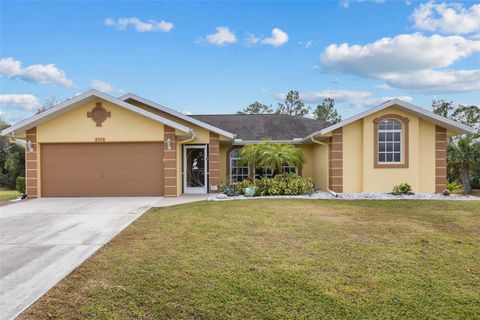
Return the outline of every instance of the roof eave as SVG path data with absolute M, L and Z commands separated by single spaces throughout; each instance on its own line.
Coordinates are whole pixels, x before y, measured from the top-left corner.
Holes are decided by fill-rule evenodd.
M 232 133 L 211 125 L 202 121 L 196 119 L 183 114 L 182 113 L 164 106 L 152 101 L 132 93 L 128 93 L 117 98 L 124 101 L 130 99 L 136 100 L 142 103 L 159 110 L 165 112 L 196 125 L 233 140 L 236 135 Z
M 432 122 L 439 124 L 451 131 L 460 134 L 474 133 L 473 129 L 467 126 L 457 122 L 441 116 L 429 111 L 404 101 L 399 99 L 392 99 L 381 104 L 375 107 L 358 114 L 334 125 L 328 127 L 314 133 L 308 136 L 323 135 L 337 129 L 384 109 L 388 107 L 395 106 L 399 106 L 404 108 L 416 114 L 421 117 L 428 118 Z
M 119 99 L 93 89 L 86 92 L 65 101 L 43 112 L 26 119 L 1 131 L 2 136 L 13 135 L 20 132 L 24 132 L 52 118 L 58 113 L 62 114 L 68 111 L 70 107 L 80 103 L 90 98 L 95 97 L 105 100 L 151 119 L 168 125 L 180 131 L 190 134 L 194 131 L 190 128 L 157 115 L 153 114 Z

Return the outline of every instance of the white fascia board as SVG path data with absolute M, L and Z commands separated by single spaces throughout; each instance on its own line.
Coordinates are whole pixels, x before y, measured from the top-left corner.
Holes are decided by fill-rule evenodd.
M 160 116 L 153 114 L 133 105 L 104 93 L 92 89 L 86 92 L 65 101 L 45 111 L 24 120 L 8 128 L 4 129 L 0 134 L 4 136 L 17 132 L 17 133 L 26 131 L 59 115 L 63 114 L 72 109 L 79 104 L 95 98 L 99 98 L 151 119 L 160 122 L 185 133 L 192 134 L 193 130 L 185 126 Z
M 182 113 L 164 106 L 152 101 L 132 93 L 128 93 L 118 98 L 119 99 L 125 101 L 125 100 L 132 99 L 159 110 L 172 115 L 186 121 L 199 126 L 200 127 L 204 128 L 221 135 L 234 140 L 235 134 L 216 127 L 204 122 L 188 116 Z
M 467 126 L 436 114 L 432 112 L 414 105 L 398 99 L 394 99 L 385 102 L 375 107 L 358 114 L 336 124 L 315 132 L 304 138 L 304 140 L 310 139 L 312 137 L 320 135 L 324 135 L 332 131 L 342 127 L 377 112 L 389 107 L 396 106 L 403 108 L 420 117 L 442 126 L 450 130 L 461 134 L 468 133 L 472 133 L 473 129 Z

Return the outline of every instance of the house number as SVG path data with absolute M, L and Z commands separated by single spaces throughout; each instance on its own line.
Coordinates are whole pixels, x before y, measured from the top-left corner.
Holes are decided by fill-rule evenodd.
M 103 137 L 96 137 L 95 140 L 95 142 L 105 142 L 105 138 Z

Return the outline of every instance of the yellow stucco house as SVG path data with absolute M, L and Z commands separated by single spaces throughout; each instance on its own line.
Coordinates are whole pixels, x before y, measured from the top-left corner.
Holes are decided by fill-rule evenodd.
M 332 126 L 321 121 L 285 115 L 202 115 L 188 116 L 133 94 L 128 94 L 117 98 L 91 89 L 46 111 L 18 123 L 1 132 L 13 139 L 25 139 L 27 193 L 29 197 L 68 196 L 103 196 L 148 195 L 177 196 L 184 193 L 203 193 L 214 192 L 218 186 L 241 180 L 248 177 L 272 174 L 258 169 L 240 165 L 237 152 L 243 145 L 259 143 L 263 139 L 293 144 L 303 151 L 306 161 L 302 168 L 284 166 L 283 171 L 295 172 L 304 177 L 311 177 L 317 189 L 338 192 L 390 192 L 393 186 L 403 182 L 409 183 L 415 192 L 442 192 L 446 183 L 446 142 L 448 137 L 471 132 L 470 128 L 398 99 L 391 100 Z

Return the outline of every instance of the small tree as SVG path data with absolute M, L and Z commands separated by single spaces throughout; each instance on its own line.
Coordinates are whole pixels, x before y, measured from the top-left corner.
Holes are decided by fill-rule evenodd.
M 259 163 L 260 167 L 265 169 L 269 169 L 273 172 L 281 172 L 282 166 L 286 165 L 297 167 L 301 167 L 305 161 L 304 156 L 302 150 L 297 148 L 291 144 L 280 144 L 274 143 L 268 145 L 262 153 Z
M 341 116 L 340 116 L 335 108 L 335 104 L 334 99 L 330 98 L 327 98 L 323 100 L 321 104 L 318 104 L 314 112 L 315 119 L 326 121 L 333 125 L 339 122 L 341 122 Z
M 245 108 L 241 111 L 237 112 L 237 114 L 268 114 L 273 113 L 273 109 L 271 105 L 266 105 L 261 103 L 257 101 L 256 101 Z
M 451 114 L 451 113 L 454 109 L 453 102 L 444 100 L 433 100 L 432 103 L 432 111 L 436 114 L 437 114 L 446 118 L 450 118 Z
M 292 166 L 301 167 L 305 161 L 302 150 L 290 144 L 284 144 L 272 143 L 267 140 L 255 145 L 246 145 L 238 152 L 241 158 L 241 162 L 250 166 L 265 169 L 269 169 L 273 172 L 280 172 L 283 165 L 287 164 L 287 165 Z
M 59 103 L 60 103 L 60 101 L 54 97 L 50 97 L 52 98 L 48 98 L 45 102 L 41 107 L 37 109 L 37 114 L 38 114 L 47 110 L 51 108 Z
M 480 147 L 477 145 L 480 143 L 473 143 L 471 138 L 465 137 L 460 137 L 457 141 L 449 143 L 447 153 L 448 164 L 450 171 L 457 172 L 462 182 L 464 193 L 467 194 L 471 192 L 470 175 L 472 169 L 476 166 L 478 161 L 480 161 Z
M 251 167 L 255 167 L 259 166 L 260 160 L 268 146 L 269 143 L 268 140 L 265 140 L 256 145 L 252 144 L 243 146 L 239 151 L 239 155 L 241 159 L 240 163 L 247 165 Z M 255 173 L 252 178 L 255 179 Z
M 298 91 L 290 91 L 286 96 L 283 103 L 279 103 L 276 112 L 278 114 L 284 114 L 302 117 L 310 112 L 310 107 L 304 105 L 303 100 L 301 99 Z

